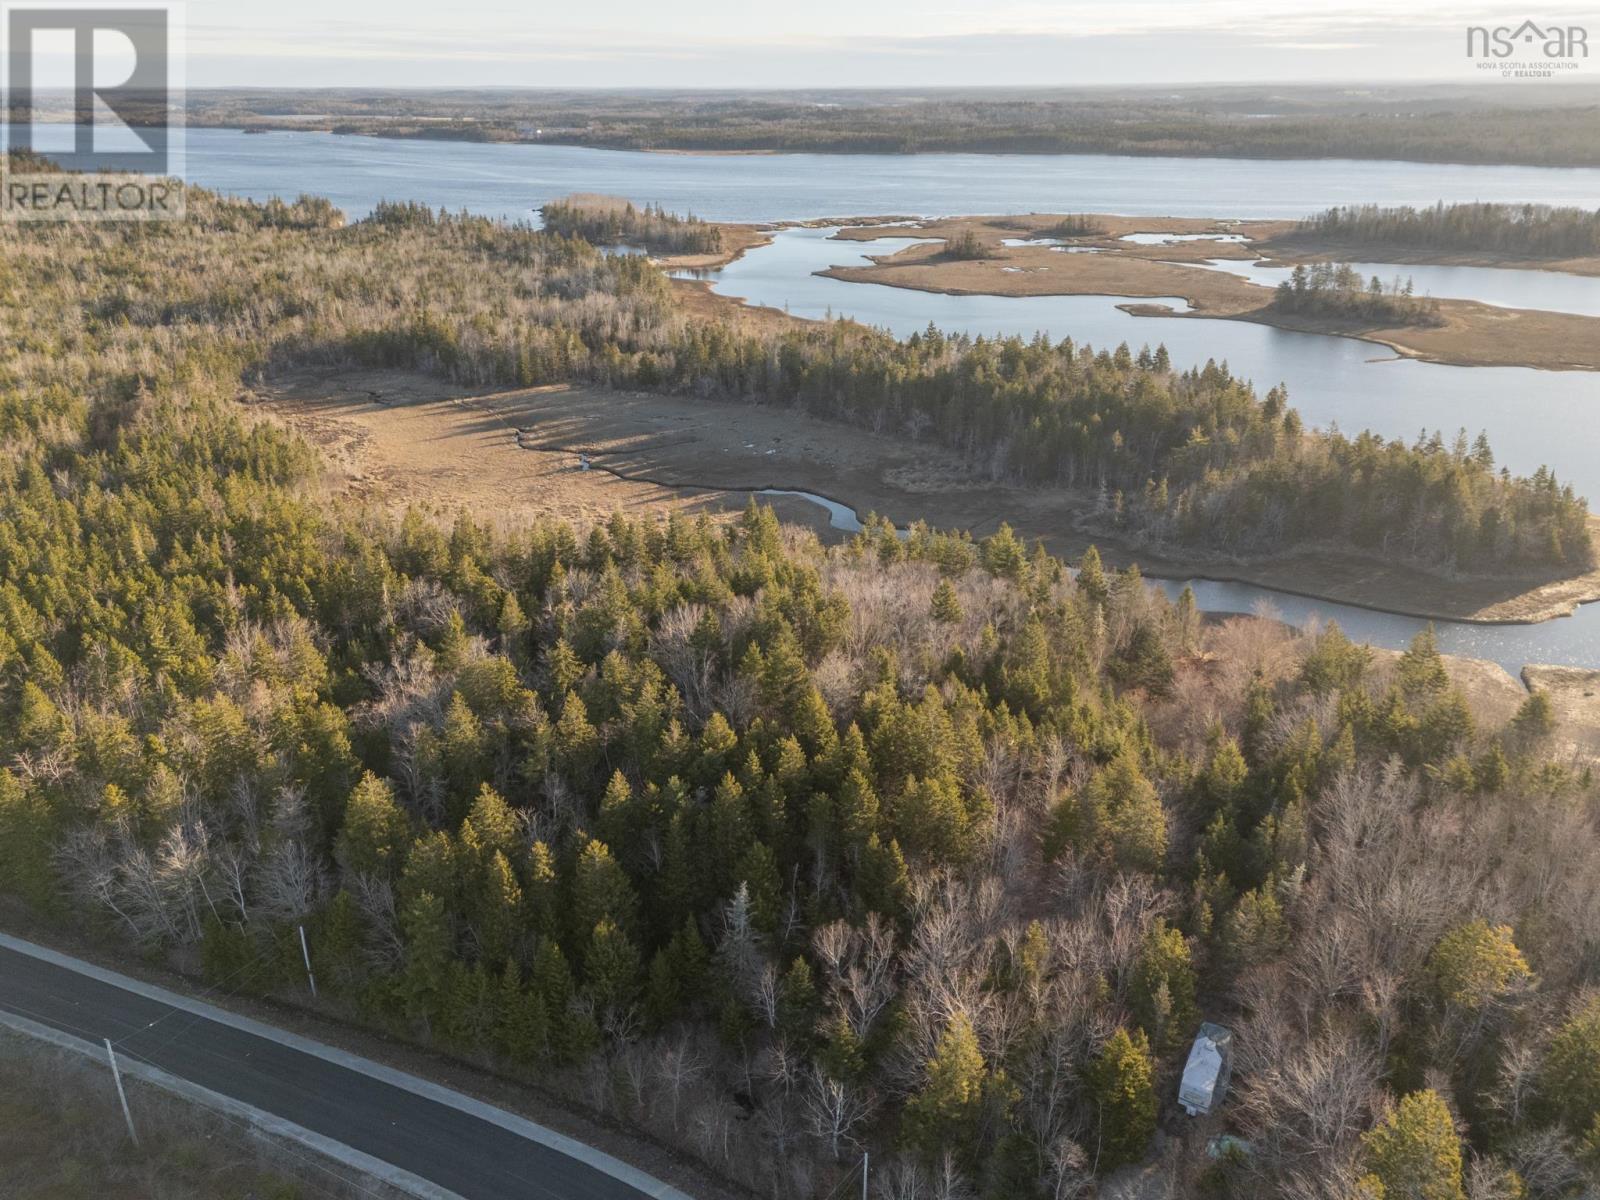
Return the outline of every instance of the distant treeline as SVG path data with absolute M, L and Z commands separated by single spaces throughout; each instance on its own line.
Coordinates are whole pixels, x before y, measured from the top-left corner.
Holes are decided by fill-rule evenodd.
M 1362 206 L 1335 207 L 1303 222 L 1291 237 L 1323 243 L 1356 243 L 1467 251 L 1489 251 L 1554 258 L 1600 254 L 1600 210 L 1530 204 L 1516 205 L 1485 203 L 1445 204 L 1441 202 L 1429 208 Z
M 541 211 L 544 228 L 550 232 L 583 239 L 597 245 L 627 245 L 667 254 L 703 254 L 721 252 L 724 243 L 721 228 L 689 214 L 682 216 L 668 212 L 658 205 L 647 205 L 642 211 L 630 203 L 606 197 L 576 196 L 546 204 Z
M 1562 166 L 1600 166 L 1600 120 L 1595 105 L 1490 101 L 1462 93 L 1374 94 L 1355 104 L 1347 93 L 1278 89 L 1259 93 L 1190 91 L 1180 95 L 1043 91 L 915 93 L 849 92 L 781 93 L 372 93 L 352 92 L 194 93 L 190 100 L 190 124 L 277 128 L 334 128 L 337 132 L 414 138 L 557 143 L 632 150 L 864 153 L 968 152 L 1046 154 L 1066 153 L 1267 158 L 1344 158 Z
M 1350 317 L 1399 325 L 1440 325 L 1442 321 L 1436 299 L 1414 296 L 1412 281 L 1396 279 L 1387 286 L 1375 275 L 1367 282 L 1349 264 L 1323 263 L 1295 266 L 1289 278 L 1278 284 L 1272 306 L 1282 312 Z

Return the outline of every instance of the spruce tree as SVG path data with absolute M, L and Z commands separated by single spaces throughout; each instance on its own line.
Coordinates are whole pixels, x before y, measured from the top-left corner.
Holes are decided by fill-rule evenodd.
M 931 604 L 931 614 L 934 620 L 943 624 L 959 624 L 963 618 L 963 611 L 958 597 L 954 588 L 948 579 L 940 579 L 933 592 Z
M 981 1132 L 987 1070 L 973 1027 L 964 1013 L 957 1013 L 942 1032 L 932 1057 L 926 1062 L 923 1085 L 907 1102 L 902 1122 L 905 1141 L 930 1162 L 937 1162 L 947 1150 L 955 1153 L 959 1161 L 969 1162 L 975 1157 Z
M 390 785 L 368 771 L 356 787 L 346 807 L 345 818 L 337 846 L 338 858 L 346 871 L 355 874 L 392 878 L 397 875 L 409 842 L 409 823 L 396 802 Z
M 1117 1028 L 1086 1069 L 1085 1084 L 1093 1108 L 1095 1127 L 1095 1152 L 1093 1156 L 1096 1170 L 1103 1174 L 1142 1158 L 1156 1127 L 1157 1105 L 1154 1087 L 1155 1068 L 1146 1036 L 1142 1030 L 1131 1037 L 1125 1029 Z
M 1370 1170 L 1367 1190 L 1385 1200 L 1464 1200 L 1461 1144 L 1449 1109 L 1436 1092 L 1429 1090 L 1410 1093 L 1374 1128 L 1361 1137 Z

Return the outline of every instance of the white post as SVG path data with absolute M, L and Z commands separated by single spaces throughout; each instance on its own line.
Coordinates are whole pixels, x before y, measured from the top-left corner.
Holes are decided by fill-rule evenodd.
M 131 1116 L 113 1047 L 109 1039 L 103 1039 L 106 1048 L 116 1087 L 131 1141 L 137 1146 L 138 1140 Z
M 311 993 L 314 999 L 317 995 L 317 990 L 311 964 L 305 931 L 303 925 L 298 926 L 301 945 Z
M 870 1152 L 864 1150 L 862 1165 L 862 1200 L 868 1200 L 869 1164 L 869 1160 Z

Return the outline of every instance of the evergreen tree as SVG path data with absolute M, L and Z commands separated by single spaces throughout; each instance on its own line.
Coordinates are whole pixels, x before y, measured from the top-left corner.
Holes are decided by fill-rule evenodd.
M 1371 1173 L 1366 1182 L 1370 1194 L 1382 1200 L 1464 1200 L 1461 1146 L 1449 1109 L 1435 1091 L 1425 1090 L 1409 1094 L 1362 1138 Z
M 820 1014 L 819 997 L 810 966 L 804 958 L 796 957 L 779 982 L 777 1010 L 777 1029 L 788 1043 L 802 1052 L 808 1052 L 815 1041 L 817 1020 Z
M 1428 969 L 1440 998 L 1445 1004 L 1473 1011 L 1480 1010 L 1514 988 L 1530 981 L 1532 976 L 1527 963 L 1513 941 L 1511 928 L 1505 925 L 1494 927 L 1479 918 L 1454 928 L 1443 937 L 1429 956 Z
M 497 849 L 480 873 L 473 905 L 473 922 L 483 957 L 491 962 L 500 963 L 510 956 L 522 923 L 522 890 L 504 853 Z
M 49 907 L 55 901 L 55 879 L 50 867 L 53 823 L 46 799 L 24 787 L 9 770 L 0 766 L 0 883 L 41 907 Z
M 911 884 L 907 866 L 897 841 L 892 839 L 885 845 L 876 834 L 872 834 L 863 850 L 857 877 L 856 893 L 864 910 L 877 913 L 896 921 L 906 912 L 911 896 Z
M 987 1068 L 971 1023 L 965 1015 L 957 1012 L 941 1035 L 933 1055 L 926 1063 L 924 1081 L 919 1091 L 907 1102 L 902 1122 L 905 1141 L 930 1162 L 937 1162 L 946 1151 L 953 1151 L 961 1162 L 974 1160 L 981 1135 Z
M 1160 866 L 1166 851 L 1166 819 L 1159 795 L 1144 774 L 1133 751 L 1124 748 L 1094 776 L 1087 787 L 1085 798 L 1093 843 L 1108 859 L 1123 869 L 1153 871 Z
M 403 987 L 406 1015 L 415 1020 L 438 1022 L 444 1013 L 449 994 L 450 970 L 453 959 L 453 937 L 444 903 L 429 892 L 422 892 L 409 902 L 401 916 L 401 923 L 406 941 Z
M 586 707 L 576 691 L 567 691 L 562 707 L 561 714 L 554 732 L 555 754 L 557 765 L 576 781 L 586 780 L 598 762 L 600 752 L 599 735 L 589 720 Z
M 346 807 L 345 820 L 338 841 L 338 857 L 345 870 L 354 874 L 392 878 L 397 875 L 410 839 L 407 819 L 397 804 L 390 785 L 368 771 L 354 790 Z
M 626 1027 L 630 1011 L 638 992 L 641 969 L 639 954 L 629 937 L 610 920 L 603 919 L 593 928 L 584 962 L 586 991 L 603 1017 L 602 1025 L 616 1034 Z
M 549 1040 L 549 1023 L 542 997 L 525 989 L 522 984 L 520 969 L 514 961 L 508 961 L 501 974 L 497 1002 L 495 1030 L 498 1052 L 516 1066 L 525 1068 L 530 1066 L 546 1053 Z
M 1545 1106 L 1574 1133 L 1584 1133 L 1600 1114 L 1600 996 L 1596 996 L 1582 1007 L 1558 1030 L 1547 1051 L 1540 1080 L 1540 1093 Z
M 1146 1035 L 1141 1031 L 1133 1036 L 1118 1027 L 1087 1067 L 1084 1084 L 1094 1112 L 1097 1152 L 1094 1157 L 1096 1170 L 1104 1173 L 1142 1158 L 1156 1126 L 1157 1106 L 1154 1088 L 1155 1069 Z
M 521 832 L 515 813 L 503 798 L 485 782 L 480 788 L 462 825 L 461 836 L 463 844 L 482 860 L 498 853 L 510 862 L 518 857 L 521 845 Z
M 1129 1003 L 1136 1020 L 1155 1046 L 1164 1049 L 1176 1048 L 1190 1035 L 1198 1018 L 1195 996 L 1196 980 L 1188 945 L 1179 931 L 1169 928 L 1164 920 L 1158 918 L 1147 932 L 1130 980 Z
M 1397 668 L 1397 682 L 1404 694 L 1413 699 L 1435 697 L 1449 686 L 1449 681 L 1431 624 L 1415 637 L 1409 647 L 1400 657 Z
M 597 926 L 606 921 L 623 930 L 631 928 L 635 916 L 636 900 L 633 887 L 625 872 L 612 856 L 608 847 L 597 839 L 591 839 L 584 847 L 577 860 L 572 889 L 572 921 L 575 938 L 579 944 L 586 944 Z

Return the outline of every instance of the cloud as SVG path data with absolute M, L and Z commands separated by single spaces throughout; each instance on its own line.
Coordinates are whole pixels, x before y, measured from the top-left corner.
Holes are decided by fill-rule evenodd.
M 371 0 L 348 0 L 327 18 L 308 7 L 317 0 L 284 0 L 284 6 L 253 7 L 248 23 L 219 20 L 220 6 L 189 27 L 190 61 L 197 86 L 261 81 L 309 86 L 522 86 L 714 86 L 743 87 L 1138 84 L 1302 80 L 1449 78 L 1459 63 L 1458 38 L 1466 24 L 1505 21 L 1499 0 L 1332 0 L 1297 7 L 1257 0 L 1125 0 L 1115 5 L 1035 0 L 942 10 L 916 8 L 913 0 L 813 0 L 803 7 L 733 9 L 739 0 L 693 0 L 702 22 L 690 27 L 678 11 L 635 0 L 599 0 L 558 10 L 540 5 L 538 19 L 466 0 L 447 10 L 421 8 L 411 0 L 395 0 L 371 20 L 356 17 Z M 1541 17 L 1582 24 L 1579 7 L 1569 0 L 1541 0 Z

